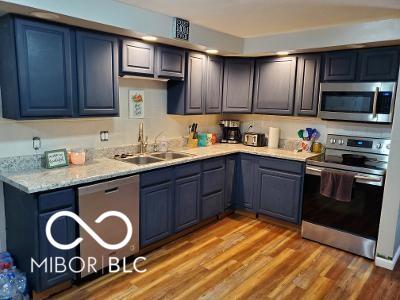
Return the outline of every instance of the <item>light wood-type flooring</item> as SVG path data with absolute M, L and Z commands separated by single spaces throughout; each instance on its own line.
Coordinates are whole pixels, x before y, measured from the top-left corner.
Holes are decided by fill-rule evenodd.
M 109 274 L 87 283 L 76 286 L 51 298 L 62 299 L 279 299 L 400 299 L 400 268 L 398 267 L 392 272 L 375 266 L 373 261 L 301 238 L 298 231 L 270 224 L 238 215 L 231 215 L 220 221 L 207 226 L 147 254 L 147 261 L 140 266 L 147 268 L 147 273 Z

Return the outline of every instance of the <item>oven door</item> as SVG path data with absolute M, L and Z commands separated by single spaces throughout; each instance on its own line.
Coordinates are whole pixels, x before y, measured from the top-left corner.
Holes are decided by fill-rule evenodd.
M 323 167 L 307 166 L 304 187 L 304 191 L 302 217 L 302 236 L 309 239 L 313 240 L 371 258 L 374 258 L 376 242 L 378 234 L 383 194 L 383 176 L 360 174 L 356 175 L 352 193 L 352 198 L 350 202 L 343 202 L 333 199 L 325 197 L 320 194 L 320 175 Z
M 352 121 L 388 123 L 392 122 L 395 90 L 396 84 L 392 82 L 390 83 L 382 83 L 379 82 L 375 83 L 322 83 L 320 90 L 319 115 L 322 119 L 343 120 Z

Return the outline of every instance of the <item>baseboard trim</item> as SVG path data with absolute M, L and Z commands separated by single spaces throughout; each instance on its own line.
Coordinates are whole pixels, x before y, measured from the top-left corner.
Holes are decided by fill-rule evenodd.
M 375 259 L 375 264 L 376 266 L 391 270 L 393 270 L 399 258 L 400 254 L 400 248 L 399 246 L 392 260 L 387 259 L 383 258 L 377 256 Z

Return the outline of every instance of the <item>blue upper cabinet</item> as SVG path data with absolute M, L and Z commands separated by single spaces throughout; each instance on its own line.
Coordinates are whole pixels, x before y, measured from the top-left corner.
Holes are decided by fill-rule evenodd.
M 306 55 L 300 55 L 298 59 L 296 75 L 295 102 L 294 115 L 316 116 L 317 112 L 319 96 L 320 70 L 321 54 L 308 54 Z
M 3 117 L 13 119 L 36 118 L 73 117 L 73 100 L 76 96 L 75 91 L 75 72 L 73 64 L 73 35 L 68 27 L 59 26 L 25 19 L 6 17 L 1 20 L 0 36 L 1 40 L 0 58 L 2 62 L 0 70 L 0 81 L 3 103 Z
M 79 104 L 79 116 L 115 116 L 119 114 L 118 97 L 118 42 L 117 38 L 109 35 L 82 31 L 76 31 L 77 53 L 77 68 Z
M 82 116 L 118 116 L 118 44 L 116 38 L 106 34 L 77 31 L 72 27 L 56 25 L 45 22 L 6 15 L 0 19 L 0 81 L 3 110 L 3 117 L 13 119 L 31 119 L 77 117 Z
M 170 114 L 202 114 L 204 111 L 206 92 L 206 60 L 207 58 L 205 54 L 194 52 L 188 52 L 186 59 L 186 69 L 185 80 L 180 81 L 172 80 L 168 81 L 168 103 L 167 112 Z
M 296 57 L 288 56 L 289 57 L 272 58 L 260 59 L 256 61 L 256 69 L 253 104 L 253 112 L 257 113 L 287 115 L 292 115 L 293 111 L 294 95 L 296 72 Z
M 222 111 L 225 113 L 251 113 L 254 72 L 254 60 L 245 58 L 232 58 L 232 59 L 225 59 L 224 72 L 223 98 Z
M 222 107 L 223 85 L 223 75 L 224 61 L 222 57 L 213 56 L 209 56 L 207 60 L 207 72 L 206 70 L 207 78 L 207 86 L 205 106 L 205 112 L 208 114 L 212 114 L 221 113 Z
M 121 52 L 120 50 L 121 57 L 120 70 L 122 75 L 128 74 L 150 76 L 154 76 L 154 46 L 150 44 L 145 43 L 135 40 L 126 40 L 126 39 L 121 42 Z
M 395 47 L 386 47 L 388 48 L 369 49 L 360 51 L 360 69 L 359 76 L 361 81 L 395 81 L 397 80 L 399 65 L 399 48 Z
M 183 79 L 185 70 L 185 50 L 183 49 L 176 48 L 165 46 L 156 46 L 155 69 L 155 73 L 156 77 L 166 78 L 173 79 Z
M 356 81 L 356 76 L 357 64 L 358 52 L 354 51 L 339 51 L 337 52 L 328 53 L 324 55 L 324 81 Z

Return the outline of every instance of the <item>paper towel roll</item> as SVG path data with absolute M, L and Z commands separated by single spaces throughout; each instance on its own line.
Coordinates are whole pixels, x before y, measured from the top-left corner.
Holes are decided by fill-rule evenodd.
M 268 148 L 278 148 L 279 146 L 280 132 L 280 128 L 272 127 L 269 128 L 268 144 Z

